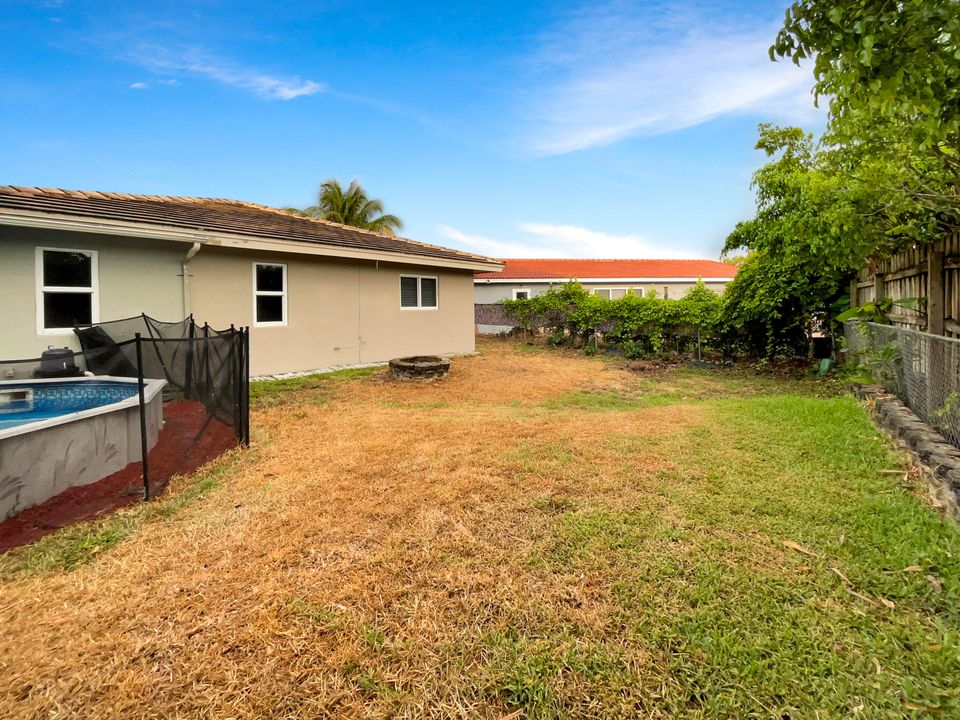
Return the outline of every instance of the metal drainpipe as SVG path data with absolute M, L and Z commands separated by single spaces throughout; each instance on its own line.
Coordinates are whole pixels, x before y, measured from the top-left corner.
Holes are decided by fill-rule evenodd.
M 200 241 L 195 241 L 181 263 L 183 314 L 185 318 L 189 316 L 191 312 L 190 307 L 189 278 L 188 269 L 190 260 L 199 252 L 202 244 Z

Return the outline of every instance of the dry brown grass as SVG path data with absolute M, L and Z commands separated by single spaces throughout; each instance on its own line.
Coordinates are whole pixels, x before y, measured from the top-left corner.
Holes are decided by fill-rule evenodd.
M 525 560 L 545 515 L 529 511 L 533 498 L 603 493 L 619 476 L 602 444 L 610 435 L 664 433 L 695 418 L 691 412 L 651 410 L 592 414 L 589 420 L 542 410 L 536 403 L 572 390 L 632 387 L 634 376 L 604 364 L 558 354 L 516 352 L 510 347 L 491 343 L 480 357 L 457 360 L 448 379 L 429 385 L 391 383 L 384 375 L 338 385 L 323 405 L 312 403 L 313 391 L 299 392 L 293 402 L 253 413 L 254 447 L 221 489 L 168 519 L 145 524 L 134 536 L 89 567 L 12 580 L 0 590 L 0 713 L 10 717 L 147 717 L 380 716 L 390 713 L 497 717 L 509 709 L 483 688 L 481 635 L 517 623 L 540 622 L 548 607 L 600 636 L 606 621 L 605 589 L 591 578 L 539 572 Z M 558 450 L 583 471 L 522 476 L 523 453 Z
M 15 571 L 0 587 L 0 716 L 13 718 L 509 717 L 519 707 L 557 717 L 656 717 L 677 712 L 699 716 L 704 700 L 695 675 L 703 651 L 670 655 L 664 648 L 708 632 L 684 627 L 702 591 L 718 598 L 720 615 L 747 624 L 763 639 L 770 630 L 765 601 L 737 600 L 754 581 L 769 577 L 774 590 L 816 574 L 808 564 L 796 569 L 781 543 L 742 518 L 762 512 L 783 481 L 774 471 L 768 485 L 737 485 L 737 462 L 765 463 L 768 450 L 721 449 L 728 476 L 710 474 L 710 437 L 722 421 L 702 403 L 682 401 L 689 393 L 732 391 L 720 382 L 669 376 L 662 384 L 678 399 L 667 404 L 650 396 L 650 380 L 606 362 L 553 351 L 522 351 L 512 344 L 486 343 L 481 356 L 455 360 L 450 377 L 429 385 L 391 383 L 382 372 L 350 382 L 325 381 L 262 404 L 253 413 L 254 447 L 219 462 L 230 469 L 217 489 L 167 514 L 156 513 L 139 522 L 130 537 L 75 570 Z M 174 505 L 191 484 L 185 480 L 161 504 Z M 669 667 L 680 656 L 693 664 L 675 675 Z M 846 609 L 850 598 L 842 593 L 829 607 Z M 740 585 L 721 586 L 729 573 L 740 573 Z M 764 698 L 778 697 L 775 673 Z M 775 603 L 770 618 L 784 616 Z

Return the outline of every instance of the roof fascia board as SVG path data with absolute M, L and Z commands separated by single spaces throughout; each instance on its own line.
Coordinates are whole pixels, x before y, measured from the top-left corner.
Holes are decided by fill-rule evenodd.
M 495 271 L 503 268 L 501 263 L 440 258 L 403 253 L 345 248 L 322 244 L 292 240 L 249 237 L 231 234 L 99 219 L 88 219 L 43 213 L 0 211 L 0 225 L 28 227 L 185 242 L 199 242 L 209 246 L 303 255 L 323 256 L 478 271 Z

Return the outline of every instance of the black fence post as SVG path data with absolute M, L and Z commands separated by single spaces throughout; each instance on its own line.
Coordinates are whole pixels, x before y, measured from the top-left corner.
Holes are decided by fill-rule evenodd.
M 140 333 L 135 333 L 136 347 L 139 410 L 140 432 L 142 461 L 142 469 L 144 488 L 144 499 L 149 501 L 150 495 L 148 460 L 148 450 L 145 395 L 145 386 L 143 370 L 142 345 L 142 338 Z
M 250 447 L 250 395 L 249 391 L 250 387 L 250 327 L 246 326 L 243 337 L 244 343 L 244 355 L 245 363 L 244 380 L 243 384 L 244 388 L 244 430 L 245 432 L 244 443 L 246 447 Z
M 190 342 L 187 345 L 187 353 L 185 367 L 184 399 L 189 400 L 193 400 L 193 374 L 195 343 L 195 325 L 191 314 L 188 320 L 188 337 Z
M 209 359 L 209 324 L 205 322 L 203 328 L 203 333 L 204 341 L 203 345 L 204 387 L 205 396 L 204 401 L 205 406 L 210 407 L 212 395 L 211 381 Z
M 243 434 L 241 426 L 240 407 L 241 407 L 239 394 L 240 390 L 240 377 L 241 364 L 238 356 L 240 351 L 239 334 L 234 324 L 230 325 L 231 338 L 230 365 L 230 372 L 232 380 L 233 422 L 236 437 L 238 444 L 243 442 Z

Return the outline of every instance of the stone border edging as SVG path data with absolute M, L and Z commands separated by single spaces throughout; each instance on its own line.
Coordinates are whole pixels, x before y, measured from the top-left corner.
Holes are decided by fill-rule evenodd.
M 909 451 L 914 458 L 929 489 L 934 502 L 944 508 L 953 519 L 960 521 L 960 450 L 945 440 L 941 434 L 927 424 L 901 401 L 879 386 L 854 383 L 849 388 L 859 399 L 867 401 L 869 413 L 877 425 L 888 432 L 898 446 Z

